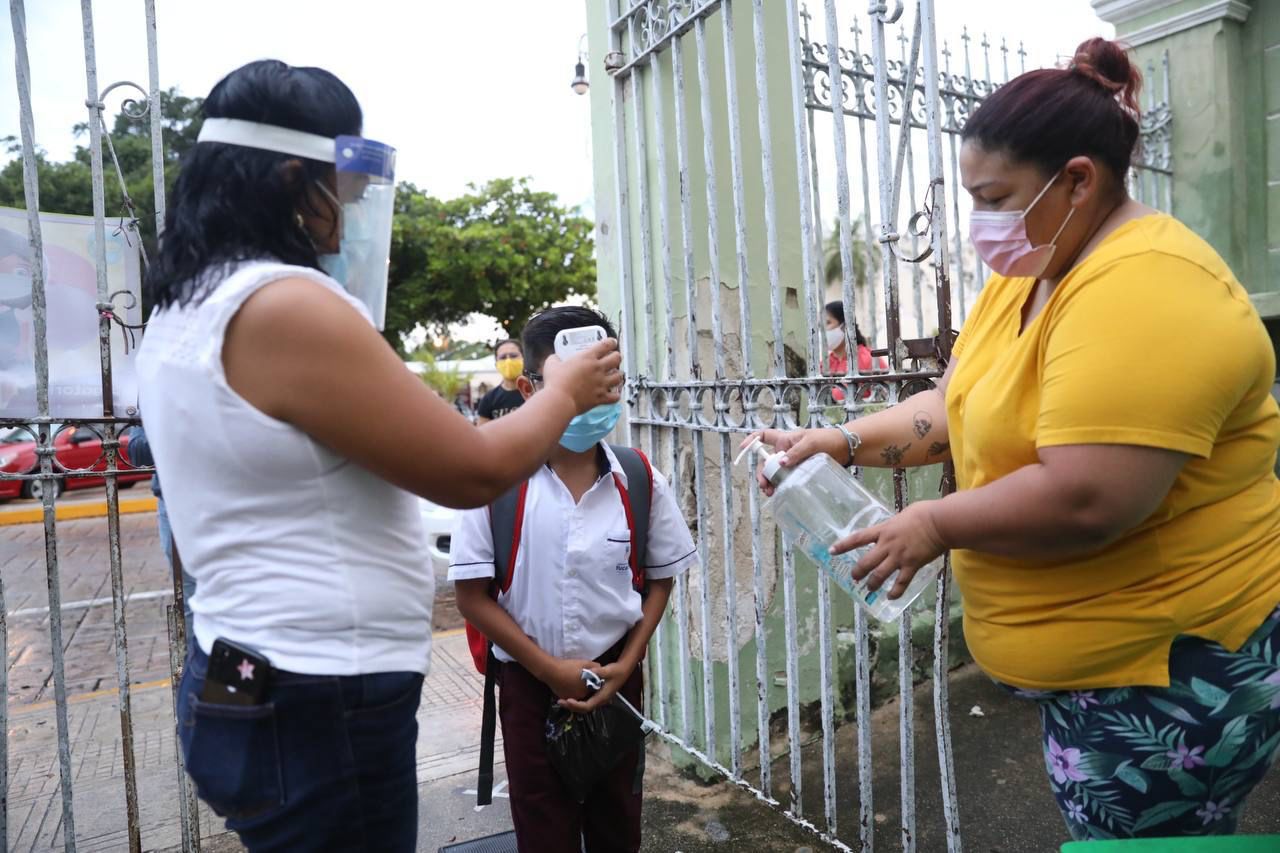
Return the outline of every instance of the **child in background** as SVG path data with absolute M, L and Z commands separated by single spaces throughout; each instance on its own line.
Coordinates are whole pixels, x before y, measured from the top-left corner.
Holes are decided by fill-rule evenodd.
M 517 387 L 517 383 L 524 370 L 523 349 L 518 341 L 509 339 L 498 342 L 494 351 L 496 367 L 503 380 L 497 387 L 484 393 L 476 409 L 476 420 L 479 425 L 501 417 L 519 408 L 524 400 Z

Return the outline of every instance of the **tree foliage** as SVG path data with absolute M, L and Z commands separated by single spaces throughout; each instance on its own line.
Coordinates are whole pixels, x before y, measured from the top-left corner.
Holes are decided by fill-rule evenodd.
M 572 297 L 592 297 L 595 291 L 593 223 L 560 204 L 554 193 L 534 191 L 526 179 L 501 179 L 470 187 L 468 194 L 441 201 L 406 183 L 397 188 L 385 337 L 399 351 L 404 351 L 403 337 L 421 326 L 438 333 L 476 313 L 492 317 L 514 338 L 534 312 Z M 135 206 L 145 244 L 152 251 L 156 235 L 149 117 L 138 121 L 121 112 L 115 116 L 111 136 L 127 191 Z M 90 151 L 85 143 L 68 162 L 55 162 L 37 152 L 41 210 L 48 213 L 93 214 Z M 182 156 L 194 146 L 202 123 L 202 99 L 183 97 L 171 88 L 162 98 L 166 187 L 171 193 Z M 22 159 L 18 156 L 0 168 L 0 206 L 25 208 Z M 108 152 L 104 144 L 105 208 L 108 217 L 130 217 Z M 0 139 L 12 154 L 21 149 L 13 136 Z M 87 143 L 87 126 L 82 124 L 73 129 Z
M 111 137 L 128 194 L 134 203 L 143 237 L 149 246 L 154 244 L 156 231 L 149 116 L 135 121 L 122 111 L 115 116 Z M 70 161 L 52 162 L 42 152 L 37 152 L 37 170 L 39 178 L 40 206 L 43 212 L 92 215 L 91 150 L 85 145 L 79 145 Z M 164 144 L 166 189 L 171 192 L 181 157 L 194 145 L 202 123 L 200 109 L 203 99 L 183 97 L 171 88 L 161 96 L 161 109 Z M 0 169 L 0 206 L 26 208 L 21 157 L 16 157 Z M 105 210 L 109 218 L 129 216 L 108 148 L 104 144 Z M 20 151 L 18 140 L 11 136 L 0 140 L 14 155 Z M 88 126 L 83 123 L 73 128 L 76 135 L 87 142 Z
M 410 357 L 415 357 L 420 353 L 427 352 L 435 359 L 443 361 L 461 361 L 483 359 L 494 355 L 492 342 L 482 341 L 467 341 L 457 340 L 446 336 L 439 338 L 429 337 Z
M 441 365 L 435 354 L 428 348 L 421 348 L 410 355 L 411 359 L 424 365 L 420 377 L 424 383 L 433 389 L 445 400 L 451 402 L 468 383 L 468 378 L 462 375 L 456 363 L 447 368 Z
M 401 346 L 401 337 L 420 325 L 439 331 L 477 312 L 493 318 L 514 338 L 531 316 L 543 308 L 574 296 L 591 298 L 595 293 L 595 266 L 591 222 L 561 205 L 553 193 L 533 191 L 527 179 L 501 179 L 470 187 L 471 192 L 451 200 L 439 200 L 406 183 L 398 188 L 390 267 L 386 337 L 395 346 Z
M 851 254 L 852 264 L 851 277 L 856 291 L 860 293 L 866 289 L 871 276 L 879 271 L 880 263 L 880 255 L 864 238 L 866 228 L 862 214 L 851 220 Z M 824 271 L 825 279 L 828 284 L 843 281 L 843 267 L 840 251 L 840 233 L 839 220 L 835 219 L 824 244 Z

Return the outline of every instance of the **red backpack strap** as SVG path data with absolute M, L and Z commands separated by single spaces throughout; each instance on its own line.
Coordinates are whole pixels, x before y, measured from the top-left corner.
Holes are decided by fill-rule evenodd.
M 630 533 L 629 562 L 632 577 L 633 587 L 638 590 L 642 589 L 644 582 L 644 576 L 636 546 L 636 525 L 631 502 L 627 489 L 623 484 L 621 476 L 615 472 L 613 476 L 614 482 L 622 503 Z

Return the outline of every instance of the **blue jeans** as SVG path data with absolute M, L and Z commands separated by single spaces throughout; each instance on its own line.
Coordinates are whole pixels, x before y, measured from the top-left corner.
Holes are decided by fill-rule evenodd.
M 174 540 L 165 502 L 162 496 L 157 493 L 157 525 L 161 546 L 171 571 L 174 563 Z M 193 613 L 191 607 L 191 602 L 196 590 L 196 583 L 194 579 L 186 570 L 184 564 L 182 571 L 185 628 L 188 644 L 194 643 L 193 627 Z
M 180 741 L 188 771 L 200 797 L 220 815 L 249 851 L 380 851 L 413 853 L 417 836 L 416 717 L 424 677 L 419 673 L 395 672 L 356 676 L 320 676 L 275 672 L 266 703 L 252 707 L 205 703 L 199 700 L 209 660 L 194 642 L 180 686 Z

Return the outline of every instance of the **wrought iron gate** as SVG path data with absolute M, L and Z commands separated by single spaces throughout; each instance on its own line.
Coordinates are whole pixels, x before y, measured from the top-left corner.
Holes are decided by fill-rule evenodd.
M 628 440 L 644 448 L 687 497 L 703 566 L 677 583 L 669 615 L 654 638 L 649 659 L 650 706 L 665 740 L 841 849 L 872 850 L 876 828 L 873 810 L 870 651 L 873 626 L 808 566 L 800 568 L 766 516 L 752 478 L 730 464 L 740 438 L 755 428 L 834 425 L 927 388 L 940 376 L 959 325 L 987 275 L 964 237 L 957 160 L 958 137 L 967 116 L 992 90 L 991 41 L 982 37 L 983 78 L 973 74 L 970 35 L 962 35 L 964 74 L 953 71 L 951 48 L 938 45 L 934 0 L 871 0 L 870 7 L 826 0 L 815 17 L 793 0 L 608 0 L 606 69 L 612 74 L 612 178 L 612 207 L 600 198 L 602 282 L 615 276 L 622 331 L 630 381 Z M 961 850 L 960 819 L 948 721 L 948 649 L 952 598 L 947 573 L 940 576 L 932 614 L 932 679 L 940 794 L 947 850 Z M 917 842 L 912 618 L 897 625 L 901 825 L 891 830 L 896 846 L 912 852 Z M 851 622 L 857 753 L 857 828 L 838 826 L 840 794 L 853 788 L 836 769 L 837 642 L 849 633 L 836 614 Z M 885 364 L 862 374 L 852 354 L 845 376 L 826 375 L 819 317 L 827 285 L 838 283 L 851 353 L 857 324 Z M 1144 154 L 1130 186 L 1150 203 L 1171 205 L 1166 59 L 1164 104 L 1152 102 L 1143 126 Z M 805 745 L 821 764 L 821 791 L 812 797 L 804 786 Z M 784 719 L 785 776 L 773 767 L 774 716 Z M 836 233 L 824 241 L 821 211 L 831 189 L 836 204 Z M 905 471 L 893 472 L 892 495 L 901 510 L 911 489 Z M 862 221 L 853 219 L 851 162 L 861 175 Z M 808 737 L 802 729 L 805 705 L 816 706 L 820 724 Z M 878 298 L 858 281 L 879 273 Z M 849 125 L 856 122 L 858 157 L 850 156 Z M 814 17 L 823 24 L 821 40 L 811 40 Z M 1011 50 L 1001 42 L 1005 81 Z M 903 280 L 910 280 L 910 303 L 900 298 Z M 816 678 L 802 670 L 816 656 Z M 776 686 L 786 687 L 775 716 Z M 780 645 L 784 668 L 773 672 Z
M 869 14 L 848 16 L 856 29 L 842 31 L 837 6 L 827 0 L 820 14 L 826 37 L 810 42 L 810 21 L 794 0 L 608 0 L 609 63 L 613 78 L 613 170 L 619 177 L 606 250 L 614 251 L 633 391 L 627 428 L 666 473 L 687 486 L 704 569 L 679 582 L 670 617 L 656 636 L 649 666 L 653 710 L 666 739 L 842 849 L 872 849 L 869 626 L 859 610 L 850 612 L 858 727 L 858 829 L 840 835 L 836 766 L 838 631 L 841 606 L 825 584 L 808 582 L 763 516 L 757 490 L 730 467 L 736 439 L 752 428 L 834 423 L 891 402 L 933 382 L 950 350 L 953 309 L 962 318 L 984 275 L 964 243 L 954 141 L 968 111 L 992 90 L 989 43 L 984 39 L 985 79 L 970 73 L 969 40 L 964 40 L 965 74 L 951 73 L 949 50 L 938 51 L 932 0 L 916 0 L 912 32 L 899 34 L 900 58 L 890 58 L 892 27 L 903 13 L 902 3 L 873 2 Z M 0 418 L 0 427 L 28 432 L 37 443 L 38 469 L 0 477 L 40 484 L 63 846 L 76 849 L 55 488 L 50 486 L 79 476 L 105 477 L 117 690 L 129 849 L 141 849 L 120 522 L 121 432 L 137 422 L 113 403 L 112 335 L 122 334 L 118 293 L 109 292 L 105 244 L 105 151 L 114 160 L 103 100 L 124 85 L 147 96 L 131 110 L 150 122 L 156 211 L 164 222 L 164 162 L 154 0 L 142 0 L 149 59 L 149 85 L 97 83 L 92 0 L 81 0 L 97 256 L 97 312 L 103 399 L 101 417 L 63 418 L 51 411 L 44 261 L 24 0 L 10 0 L 31 257 L 36 406 L 29 416 Z M 862 317 L 887 366 L 864 375 L 824 376 L 817 319 L 826 282 L 821 165 L 828 142 L 834 158 L 840 290 L 852 339 Z M 947 645 L 951 611 L 944 575 L 933 611 L 933 697 L 949 850 L 961 849 L 947 710 Z M 910 620 L 898 632 L 902 825 L 894 831 L 905 850 L 915 849 L 913 652 Z M 1148 202 L 1171 205 L 1170 119 L 1165 65 L 1165 104 L 1150 103 L 1144 124 L 1144 157 L 1132 188 Z M 89 469 L 68 469 L 54 451 L 58 434 L 77 427 L 91 429 L 102 441 L 103 457 Z M 804 704 L 816 702 L 821 808 L 803 787 Z M 198 808 L 175 749 L 183 849 L 199 849 Z M 849 120 L 857 121 L 864 212 L 860 234 L 852 219 Z M 171 674 L 178 674 L 185 646 L 180 582 L 168 611 Z M 857 250 L 879 258 L 880 300 L 857 285 Z M 0 790 L 9 791 L 9 702 L 0 705 Z M 786 778 L 774 778 L 771 723 L 780 718 L 786 748 Z M 913 337 L 904 332 L 900 279 L 909 277 Z M 7 658 L 8 627 L 0 582 L 0 652 Z M 924 137 L 927 154 L 917 181 L 913 137 Z M 8 849 L 8 799 L 0 810 L 0 849 Z M 903 471 L 891 483 L 900 507 L 909 493 Z M 879 225 L 871 225 L 871 178 L 877 187 Z M 0 670 L 0 689 L 8 696 L 7 669 Z M 901 232 L 903 194 L 911 212 Z M 802 670 L 817 661 L 813 684 Z M 861 38 L 870 38 L 871 56 L 862 54 Z
M 39 187 L 24 0 L 10 0 L 30 255 L 31 309 L 34 326 L 35 410 L 25 416 L 0 418 L 0 427 L 30 435 L 37 445 L 38 469 L 29 472 L 0 473 L 0 478 L 37 484 L 27 490 L 41 497 L 54 709 L 57 733 L 62 845 L 69 852 L 78 848 L 64 653 L 62 585 L 59 568 L 57 505 L 63 482 L 79 477 L 105 478 L 113 632 L 128 845 L 134 852 L 142 850 L 126 607 L 126 585 L 122 570 L 119 476 L 131 468 L 121 460 L 122 432 L 138 423 L 136 408 L 117 411 L 112 360 L 113 335 L 130 335 L 124 315 L 138 308 L 127 294 L 109 291 L 107 249 L 108 218 L 106 208 L 104 149 L 110 157 L 126 203 L 121 225 L 131 236 L 128 244 L 141 250 L 140 226 L 117 163 L 104 107 L 108 94 L 123 87 L 141 94 L 124 102 L 125 113 L 135 120 L 149 119 L 157 230 L 163 225 L 165 206 L 164 165 L 155 7 L 155 0 L 144 0 L 137 6 L 145 23 L 149 68 L 148 87 L 124 81 L 99 89 L 92 1 L 81 0 L 93 201 L 94 235 L 102 415 L 69 418 L 51 410 L 49 349 L 46 306 L 47 260 L 39 211 Z M 0 814 L 0 851 L 9 849 L 9 713 L 7 668 L 0 678 L 5 701 L 0 708 L 0 789 L 7 793 Z M 69 430 L 88 430 L 101 441 L 102 455 L 87 467 L 70 467 L 60 460 L 55 445 L 59 435 Z M 181 582 L 177 582 L 168 609 L 168 651 L 173 702 L 185 648 Z M 182 768 L 181 750 L 175 750 L 183 847 L 187 850 L 199 850 L 195 795 Z M 0 583 L 0 657 L 8 659 L 8 627 Z

